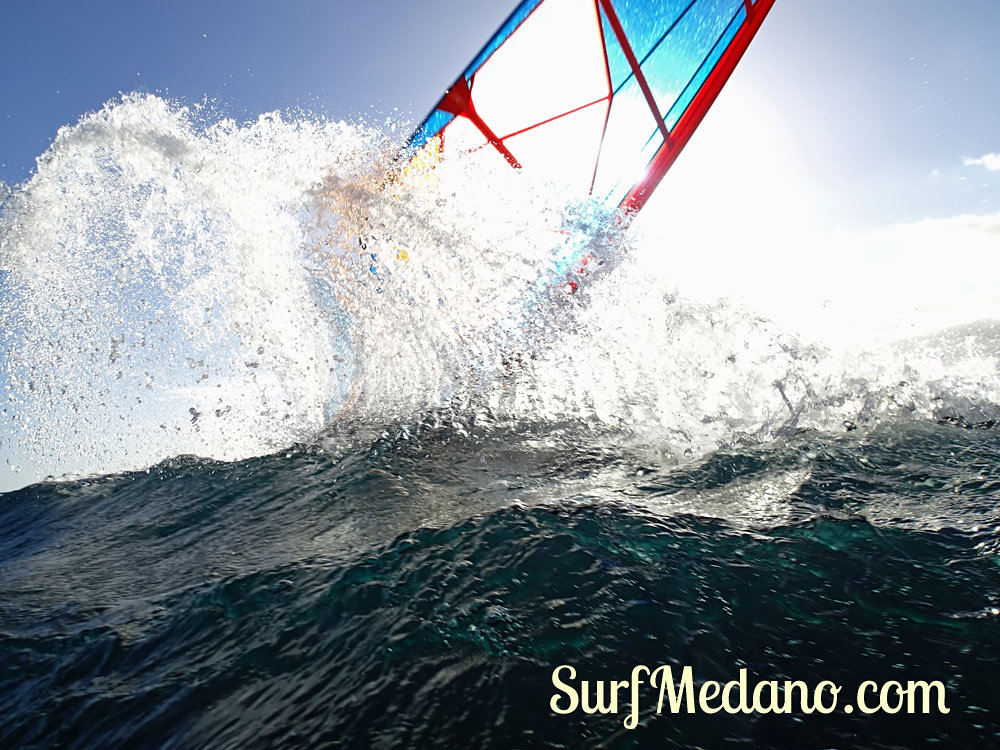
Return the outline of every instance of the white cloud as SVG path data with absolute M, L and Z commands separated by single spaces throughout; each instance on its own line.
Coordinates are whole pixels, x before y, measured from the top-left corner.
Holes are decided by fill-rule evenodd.
M 684 296 L 705 301 L 724 298 L 740 302 L 782 326 L 829 344 L 860 345 L 932 332 L 980 318 L 1000 318 L 1000 252 L 1000 213 L 938 217 L 867 228 L 850 228 L 850 219 L 832 213 L 827 198 L 828 180 L 785 117 L 746 88 L 727 90 L 634 225 L 639 235 L 637 253 L 646 269 Z M 973 162 L 1000 171 L 1000 154 L 988 154 Z
M 966 166 L 983 166 L 992 171 L 1000 171 L 1000 153 L 988 153 L 981 157 L 977 158 L 967 158 L 963 161 Z
M 815 209 L 816 184 L 791 160 L 769 159 L 770 171 L 754 158 L 718 159 L 719 150 L 678 165 L 673 183 L 664 184 L 636 223 L 644 233 L 638 248 L 649 268 L 687 297 L 709 300 L 721 297 L 739 301 L 785 328 L 830 345 L 864 345 L 928 333 L 979 319 L 1000 317 L 1000 253 L 995 252 L 1000 238 L 1000 213 L 932 218 L 865 229 L 848 229 Z M 771 157 L 766 141 L 758 140 L 762 152 Z

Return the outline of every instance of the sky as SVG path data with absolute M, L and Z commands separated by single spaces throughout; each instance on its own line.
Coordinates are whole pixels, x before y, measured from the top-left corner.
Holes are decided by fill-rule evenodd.
M 0 38 L 0 178 L 11 185 L 25 179 L 58 130 L 122 92 L 150 91 L 188 102 L 215 99 L 225 114 L 251 119 L 261 112 L 301 107 L 338 119 L 394 113 L 419 119 L 512 8 L 509 2 L 469 3 L 462 0 L 380 0 L 198 1 L 105 0 L 93 3 L 41 0 L 30 3 L 4 3 Z M 729 88 L 755 92 L 759 104 L 780 115 L 799 159 L 808 164 L 808 188 L 820 193 L 845 224 L 864 225 L 1000 210 L 1000 171 L 987 155 L 1000 151 L 1000 57 L 994 37 L 1000 25 L 1000 3 L 990 0 L 941 3 L 928 0 L 874 0 L 847 4 L 820 0 L 779 0 Z
M 967 168 L 964 162 L 1000 150 L 1000 57 L 995 40 L 1000 23 L 1000 4 L 987 0 L 939 3 L 928 0 L 874 0 L 851 3 L 778 0 L 741 75 L 746 84 L 755 85 L 787 123 L 802 149 L 802 160 L 811 166 L 810 182 L 821 188 L 846 218 L 881 223 L 963 213 L 1000 210 L 1000 172 Z
M 651 229 L 666 272 L 683 293 L 739 299 L 764 316 L 825 343 L 864 346 L 880 341 L 925 334 L 978 319 L 1000 317 L 1000 156 L 1000 48 L 994 42 L 1000 23 L 1000 4 L 989 0 L 936 3 L 923 0 L 875 0 L 847 3 L 778 0 L 744 59 L 696 135 L 637 222 Z
M 216 99 L 225 114 L 250 119 L 271 110 L 301 107 L 338 119 L 403 111 L 421 118 L 511 9 L 506 2 L 470 3 L 459 0 L 367 0 L 361 3 L 338 0 L 172 0 L 98 0 L 89 4 L 59 0 L 39 0 L 28 3 L 3 2 L 0 20 L 0 179 L 12 183 L 24 180 L 61 125 L 69 124 L 125 91 L 157 92 L 188 103 Z

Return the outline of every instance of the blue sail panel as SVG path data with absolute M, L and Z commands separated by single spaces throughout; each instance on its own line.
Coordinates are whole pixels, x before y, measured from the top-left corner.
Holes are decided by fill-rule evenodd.
M 731 26 L 735 16 L 745 14 L 743 0 L 696 0 L 668 33 L 656 45 L 640 65 L 652 91 L 661 114 L 669 111 L 696 75 Z M 711 68 L 705 68 L 706 77 Z
M 672 129 L 686 110 L 697 93 L 704 85 L 708 77 L 717 65 L 722 55 L 731 43 L 746 17 L 744 6 L 740 5 L 739 9 L 727 28 L 677 99 L 664 114 L 664 119 L 668 129 Z
M 421 148 L 432 138 L 437 135 L 454 119 L 455 115 L 436 108 L 431 113 L 417 129 L 410 138 L 409 144 L 412 149 L 417 149 Z
M 605 46 L 605 51 L 612 92 L 617 93 L 627 80 L 632 77 L 632 70 L 620 43 L 608 19 L 606 12 L 601 8 L 600 14 Z
M 640 61 L 647 57 L 656 44 L 687 10 L 693 4 L 693 0 L 618 0 L 612 4 L 636 58 Z
M 461 153 L 472 159 L 498 159 L 566 188 L 565 196 L 588 196 L 631 213 L 641 207 L 696 130 L 776 0 L 524 0 L 494 34 L 411 137 L 410 155 L 440 134 L 434 149 L 424 149 L 423 165 Z

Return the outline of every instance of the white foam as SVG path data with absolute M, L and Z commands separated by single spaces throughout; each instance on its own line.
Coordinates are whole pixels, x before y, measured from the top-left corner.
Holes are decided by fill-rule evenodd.
M 105 473 L 141 468 L 182 453 L 229 460 L 265 453 L 314 436 L 333 419 L 368 424 L 407 422 L 446 405 L 523 423 L 577 418 L 630 433 L 680 455 L 692 456 L 741 439 L 766 440 L 804 426 L 842 430 L 842 423 L 894 415 L 933 419 L 947 404 L 999 404 L 996 338 L 988 326 L 858 355 L 801 340 L 742 305 L 678 285 L 666 251 L 655 264 L 595 206 L 565 206 L 552 191 L 511 170 L 490 171 L 474 160 L 441 165 L 427 180 L 385 185 L 392 132 L 273 113 L 243 126 L 151 96 L 128 96 L 62 130 L 29 181 L 4 197 L 0 223 L 6 403 L 0 430 L 4 472 L 0 488 L 23 484 L 47 475 Z M 573 270 L 588 252 L 593 256 L 584 278 Z M 572 276 L 581 290 L 568 296 L 562 284 Z

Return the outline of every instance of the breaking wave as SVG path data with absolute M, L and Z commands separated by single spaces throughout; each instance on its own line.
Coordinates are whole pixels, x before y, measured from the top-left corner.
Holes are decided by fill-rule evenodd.
M 442 420 L 489 429 L 490 425 L 576 422 L 678 457 L 699 456 L 722 445 L 771 440 L 804 429 L 845 430 L 894 419 L 944 419 L 964 424 L 992 424 L 1000 403 L 1000 326 L 982 321 L 866 352 L 841 350 L 794 335 L 735 302 L 694 300 L 647 271 L 635 236 L 597 206 L 568 202 L 510 169 L 493 174 L 462 160 L 399 179 L 393 159 L 405 130 L 395 125 L 334 123 L 304 115 L 267 114 L 246 125 L 146 94 L 118 100 L 62 129 L 25 184 L 4 188 L 0 216 L 0 329 L 5 400 L 0 431 L 0 450 L 18 485 L 49 475 L 110 473 L 142 468 L 184 453 L 228 461 L 273 452 L 296 443 L 330 440 L 360 427 L 403 429 Z

